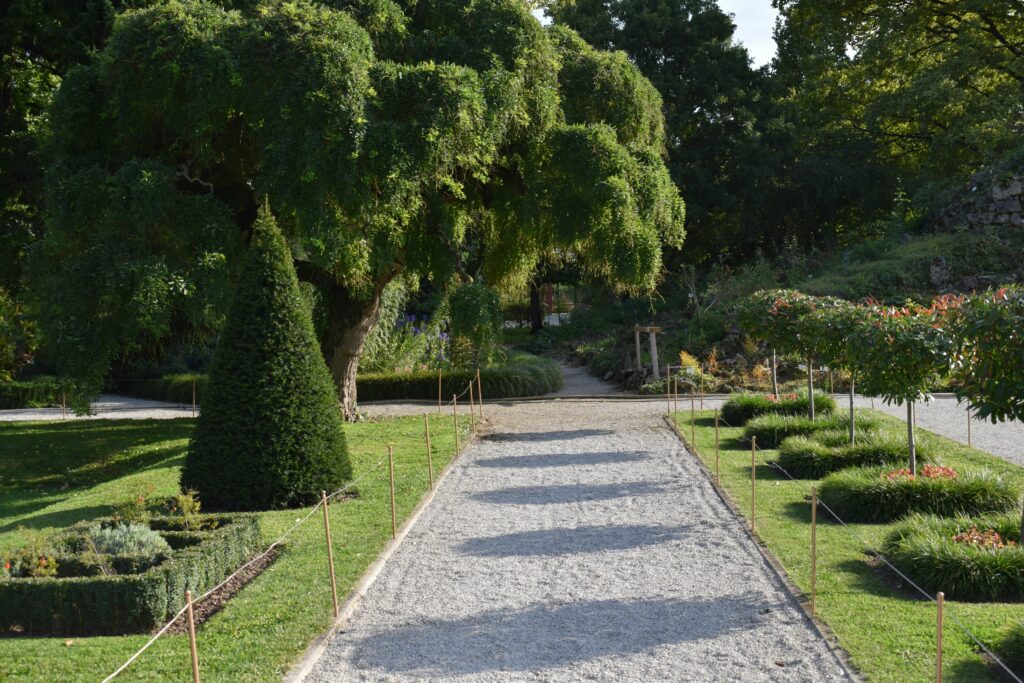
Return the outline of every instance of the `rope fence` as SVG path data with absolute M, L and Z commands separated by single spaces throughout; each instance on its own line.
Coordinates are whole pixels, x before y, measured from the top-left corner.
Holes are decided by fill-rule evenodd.
M 943 619 L 946 615 L 1000 670 L 1017 683 L 1024 683 L 1022 679 L 1005 664 L 977 635 L 972 632 L 946 603 L 944 593 L 931 594 L 894 565 L 878 550 L 817 496 L 817 489 L 812 485 L 810 499 L 812 504 L 811 517 L 810 555 L 811 559 L 810 608 L 811 617 L 815 617 L 817 592 L 817 507 L 821 507 L 847 532 L 873 556 L 925 598 L 937 606 L 936 629 L 936 681 L 942 682 L 942 657 Z M 750 531 L 756 533 L 756 498 L 757 468 L 756 455 L 759 451 L 755 436 L 751 440 L 751 464 L 750 468 L 751 490 Z M 720 456 L 719 424 L 735 428 L 722 418 L 716 408 L 714 417 L 715 423 L 715 457 L 714 484 L 721 494 L 725 493 L 721 486 L 719 466 Z M 773 459 L 765 462 L 793 482 L 800 481 Z M 691 405 L 689 421 L 693 435 L 696 414 Z M 690 447 L 695 455 L 700 455 L 695 439 L 691 435 Z M 677 411 L 671 415 L 674 425 L 678 426 L 679 416 Z
M 180 609 L 133 654 L 101 682 L 110 683 L 127 669 L 158 640 L 167 633 L 180 618 L 187 616 L 192 675 L 194 683 L 200 682 L 199 663 L 193 613 L 193 607 L 222 588 L 250 567 L 264 559 L 296 530 L 313 516 L 318 510 L 322 509 L 325 532 L 325 544 L 328 557 L 333 613 L 336 620 L 340 616 L 328 508 L 328 504 L 387 467 L 389 480 L 389 510 L 392 539 L 396 539 L 398 527 L 395 479 L 395 472 L 411 470 L 411 466 L 396 466 L 394 460 L 394 445 L 387 445 L 387 459 L 380 460 L 358 477 L 332 493 L 322 492 L 320 500 L 314 504 L 282 534 L 262 551 L 237 568 L 219 583 L 197 598 L 192 598 L 191 591 L 186 590 L 186 604 Z M 453 421 L 455 446 L 452 460 L 459 456 L 459 424 L 458 399 L 470 392 L 474 383 L 479 381 L 479 375 L 471 380 L 460 394 L 454 395 L 447 405 L 453 406 Z M 427 451 L 426 459 L 429 490 L 434 490 L 434 480 L 429 421 L 424 413 L 424 437 Z M 475 432 L 477 404 L 474 400 L 469 405 L 471 420 L 471 433 Z M 483 416 L 482 399 L 479 406 L 480 420 Z

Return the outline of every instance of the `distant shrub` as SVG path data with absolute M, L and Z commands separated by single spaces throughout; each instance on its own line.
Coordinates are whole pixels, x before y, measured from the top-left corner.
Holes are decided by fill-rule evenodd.
M 14 409 L 37 408 L 60 405 L 61 399 L 61 389 L 57 381 L 51 377 L 40 377 L 31 380 L 6 382 L 0 381 L 0 409 Z
M 162 536 L 145 525 L 139 524 L 119 524 L 104 526 L 97 524 L 90 526 L 85 535 L 96 553 L 111 555 L 136 555 L 155 556 L 161 554 L 169 554 L 171 549 L 167 542 Z
M 207 375 L 195 373 L 183 373 L 166 375 L 154 378 L 128 378 L 114 381 L 111 389 L 119 394 L 152 400 L 190 405 L 193 398 L 193 382 L 195 387 L 195 396 L 197 403 L 201 403 L 206 391 L 208 380 Z
M 797 478 L 817 479 L 834 472 L 856 467 L 887 466 L 891 468 L 905 464 L 908 458 L 906 442 L 894 435 L 882 432 L 861 431 L 855 445 L 848 444 L 848 435 L 845 435 L 846 442 L 839 441 L 837 432 L 824 431 L 810 436 L 794 436 L 785 438 L 779 447 L 778 461 L 780 466 Z M 928 462 L 932 460 L 931 449 L 923 448 L 918 451 L 918 462 Z M 873 418 L 858 418 L 859 427 L 867 430 L 872 422 Z
M 721 411 L 722 419 L 731 426 L 743 426 L 751 419 L 765 414 L 798 415 L 807 414 L 809 405 L 807 392 L 793 394 L 783 394 L 777 398 L 767 394 L 756 394 L 748 393 L 733 395 L 723 405 Z M 835 400 L 826 394 L 815 391 L 815 411 L 820 416 L 833 413 L 836 408 Z
M 924 465 L 915 477 L 909 476 L 909 470 L 893 472 L 887 468 L 853 468 L 829 475 L 820 483 L 819 494 L 821 500 L 846 522 L 890 522 L 916 512 L 948 517 L 959 515 L 976 515 L 994 512 L 1006 512 L 1016 508 L 1018 492 L 999 476 L 987 471 L 955 473 L 948 469 Z
M 827 431 L 833 432 L 839 430 L 848 429 L 849 421 L 847 415 L 829 414 L 812 421 L 808 416 L 794 415 L 766 414 L 748 421 L 744 431 L 746 438 L 757 437 L 758 444 L 763 448 L 776 448 L 786 438 L 792 436 L 804 436 Z M 880 423 L 876 417 L 857 415 L 857 429 L 866 431 L 876 429 Z
M 1020 537 L 1020 515 L 1012 514 L 972 517 L 942 518 L 930 515 L 914 515 L 899 523 L 885 541 L 882 549 L 894 565 L 930 593 L 942 591 L 952 600 L 987 602 L 1024 602 L 1024 550 L 1012 540 Z

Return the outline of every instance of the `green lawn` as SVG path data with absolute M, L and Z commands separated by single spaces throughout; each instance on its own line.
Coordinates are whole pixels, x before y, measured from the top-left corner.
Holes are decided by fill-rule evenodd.
M 936 611 L 934 605 L 901 588 L 889 570 L 875 568 L 872 557 L 855 537 L 819 510 L 817 614 L 834 632 L 856 666 L 869 681 L 915 682 L 934 680 Z M 756 533 L 779 560 L 800 590 L 810 593 L 810 490 L 816 481 L 790 481 L 767 463 L 777 456 L 772 449 L 757 452 Z M 749 517 L 751 499 L 749 443 L 743 440 L 742 428 L 721 428 L 720 465 L 722 486 L 743 513 Z M 947 681 L 999 681 L 983 662 L 965 634 L 952 621 L 947 612 L 944 674 Z M 949 610 L 990 647 L 1001 627 L 1024 618 L 1024 605 L 947 602 Z M 943 464 L 955 467 L 985 466 L 1024 486 L 1024 470 L 991 455 L 919 429 L 919 438 L 934 443 Z M 713 411 L 697 412 L 696 439 L 700 457 L 713 473 L 715 457 Z M 850 525 L 857 535 L 877 548 L 892 525 Z M 690 439 L 690 418 L 688 411 L 678 414 L 680 433 Z M 899 428 L 904 423 L 880 413 L 873 413 Z
M 0 425 L 0 550 L 19 545 L 27 531 L 51 529 L 109 513 L 113 505 L 140 491 L 150 491 L 154 499 L 176 493 L 179 473 L 193 421 L 181 420 L 10 423 Z M 198 648 L 204 681 L 278 681 L 315 636 L 330 626 L 332 616 L 326 554 L 321 519 L 318 513 L 292 533 L 281 558 L 198 630 Z M 422 416 L 349 424 L 347 432 L 356 477 L 372 472 L 358 484 L 358 497 L 331 506 L 332 534 L 339 593 L 345 596 L 391 538 L 386 446 L 394 443 L 399 521 L 407 517 L 428 488 Z M 0 638 L 0 680 L 59 681 L 100 681 L 147 640 L 146 634 L 120 637 L 66 638 Z M 164 636 L 117 680 L 190 680 L 188 644 L 184 636 Z M 433 415 L 431 425 L 435 473 L 450 461 L 454 444 L 452 417 Z M 304 511 L 292 510 L 262 513 L 263 536 L 268 543 L 285 531 Z M 468 418 L 463 416 L 460 432 L 468 434 Z

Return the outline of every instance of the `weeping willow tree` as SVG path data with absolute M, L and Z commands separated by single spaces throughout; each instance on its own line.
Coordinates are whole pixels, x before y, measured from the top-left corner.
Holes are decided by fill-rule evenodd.
M 684 206 L 664 164 L 664 135 L 660 96 L 621 53 L 596 52 L 566 28 L 545 29 L 518 0 L 353 0 L 333 2 L 215 2 L 178 0 L 124 13 L 116 19 L 110 42 L 89 64 L 69 72 L 53 102 L 51 167 L 47 179 L 48 231 L 33 257 L 32 272 L 44 330 L 60 371 L 77 379 L 84 395 L 96 391 L 115 360 L 182 330 L 216 329 L 223 315 L 239 255 L 250 236 L 262 197 L 274 207 L 301 280 L 318 289 L 325 316 L 321 347 L 347 412 L 354 410 L 356 369 L 366 336 L 378 321 L 382 289 L 396 277 L 424 277 L 438 283 L 472 280 L 464 264 L 472 254 L 489 286 L 522 285 L 545 253 L 572 253 L 590 275 L 628 293 L 649 290 L 659 278 L 662 245 L 682 243 Z

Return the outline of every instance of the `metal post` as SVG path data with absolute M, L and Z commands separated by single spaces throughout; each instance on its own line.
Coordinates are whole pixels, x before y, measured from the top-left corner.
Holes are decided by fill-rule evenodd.
M 424 413 L 424 421 L 427 457 L 428 473 L 429 487 L 432 491 L 433 487 L 432 459 L 429 423 L 428 416 Z
M 755 531 L 756 521 L 756 435 L 751 439 L 751 531 Z
M 943 663 L 943 627 L 944 605 L 944 593 L 940 591 L 936 595 L 937 603 L 937 626 L 936 679 L 937 683 L 941 683 L 942 679 Z
M 816 561 L 817 557 L 816 550 L 817 503 L 817 491 L 816 487 L 812 487 L 811 492 L 811 575 L 810 579 L 811 593 L 811 616 L 814 617 L 816 613 Z
M 196 642 L 194 616 L 191 591 L 187 589 L 185 593 L 187 608 L 187 621 L 191 660 L 193 683 L 200 683 L 199 666 Z
M 394 470 L 394 450 L 393 446 L 388 446 L 389 466 L 390 495 L 391 505 L 391 522 L 393 539 L 397 537 L 397 519 L 396 510 Z
M 719 456 L 720 451 L 719 444 L 720 441 L 719 436 L 719 409 L 716 409 L 715 418 L 715 477 L 716 485 L 720 486 L 720 479 Z
M 332 538 L 330 530 L 328 507 L 328 503 L 326 491 L 322 491 L 322 501 L 323 513 L 329 568 L 329 575 L 331 584 L 333 611 L 336 620 L 340 616 L 333 556 Z

